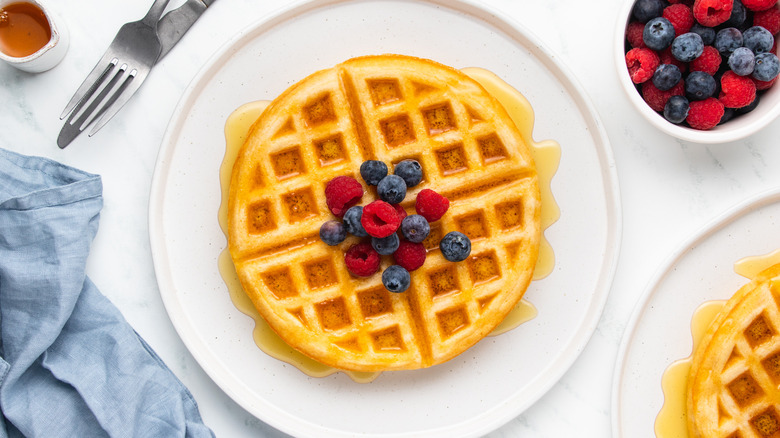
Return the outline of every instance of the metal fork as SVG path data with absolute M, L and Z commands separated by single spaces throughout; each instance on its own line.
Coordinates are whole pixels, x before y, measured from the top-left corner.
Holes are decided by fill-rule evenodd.
M 159 57 L 162 48 L 157 29 L 158 22 L 170 0 L 155 0 L 148 12 L 141 20 L 128 23 L 122 26 L 107 50 L 68 103 L 60 116 L 61 120 L 70 114 L 57 139 L 58 147 L 64 148 L 85 129 L 94 123 L 89 135 L 93 135 L 107 123 L 122 107 L 138 89 Z

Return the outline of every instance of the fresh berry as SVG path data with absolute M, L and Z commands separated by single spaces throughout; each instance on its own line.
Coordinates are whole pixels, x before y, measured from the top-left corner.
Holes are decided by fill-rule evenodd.
M 320 239 L 329 246 L 334 246 L 339 244 L 346 239 L 347 233 L 345 227 L 340 221 L 330 220 L 322 224 L 319 231 Z
M 689 102 L 684 96 L 672 96 L 667 102 L 664 108 L 663 114 L 667 121 L 677 124 L 682 123 L 687 117 L 689 109 Z
M 371 242 L 372 247 L 381 255 L 388 255 L 392 254 L 397 250 L 399 246 L 400 240 L 397 233 L 394 233 L 390 235 L 382 238 L 372 237 Z
M 690 62 L 697 58 L 702 54 L 704 46 L 702 39 L 698 34 L 691 32 L 679 36 L 674 39 L 671 46 L 671 52 L 674 57 L 680 61 L 685 62 Z
M 700 35 L 705 46 L 713 44 L 716 36 L 716 30 L 710 27 L 704 26 L 698 23 L 694 23 L 689 32 L 693 32 Z
M 388 291 L 396 293 L 404 292 L 410 286 L 411 278 L 409 272 L 399 265 L 392 265 L 386 268 L 382 274 L 382 283 Z
M 632 14 L 636 20 L 644 23 L 653 18 L 661 16 L 665 5 L 662 0 L 637 0 L 632 9 Z
M 380 255 L 374 250 L 370 244 L 366 242 L 362 242 L 350 247 L 345 254 L 345 262 L 347 270 L 354 275 L 361 277 L 367 277 L 372 275 L 378 271 L 380 266 Z
M 348 233 L 358 237 L 364 237 L 368 235 L 361 223 L 361 220 L 363 212 L 363 206 L 353 206 L 346 211 L 343 217 L 343 221 L 345 228 Z
M 454 262 L 464 261 L 470 254 L 471 250 L 471 243 L 469 239 L 465 234 L 455 231 L 451 231 L 444 236 L 441 240 L 439 246 L 443 256 L 449 261 Z
M 426 258 L 427 252 L 423 244 L 406 241 L 401 241 L 399 246 L 393 255 L 396 264 L 411 272 L 417 269 L 423 265 Z
M 646 23 L 643 33 L 643 39 L 647 47 L 654 50 L 662 50 L 671 44 L 675 37 L 675 30 L 670 21 L 662 17 L 658 17 L 652 19 Z
M 743 32 L 743 46 L 752 51 L 755 55 L 770 52 L 774 44 L 774 37 L 768 30 L 760 26 L 753 26 Z
M 642 83 L 651 79 L 656 69 L 660 63 L 658 55 L 652 50 L 648 48 L 635 48 L 627 51 L 625 58 L 630 77 L 634 83 Z
M 692 101 L 695 100 L 703 100 L 709 98 L 715 93 L 717 86 L 716 80 L 711 75 L 698 71 L 694 71 L 688 75 L 685 81 L 685 90 L 687 98 Z
M 663 10 L 662 17 L 670 21 L 675 30 L 675 34 L 678 36 L 689 32 L 694 23 L 694 19 L 692 11 L 689 6 L 679 3 L 681 4 L 674 4 L 667 7 Z
M 714 76 L 719 70 L 722 60 L 719 51 L 712 46 L 705 46 L 701 55 L 690 63 L 689 67 L 691 71 L 700 71 Z
M 400 176 L 394 175 L 388 175 L 382 179 L 377 186 L 377 195 L 384 201 L 391 204 L 398 204 L 406 197 L 407 187 L 405 181 Z
M 449 207 L 449 199 L 430 189 L 423 189 L 418 193 L 415 204 L 415 208 L 417 213 L 422 216 L 430 223 L 438 220 L 445 214 Z
M 368 234 L 373 237 L 386 237 L 394 233 L 400 225 L 401 221 L 397 211 L 392 205 L 380 200 L 377 200 L 370 203 L 364 207 L 361 219 L 361 224 Z
M 724 124 L 736 116 L 736 110 L 732 108 L 725 108 L 724 106 L 724 111 L 723 115 L 718 123 L 718 125 Z
M 403 220 L 408 214 L 404 208 L 399 204 L 392 204 L 395 209 L 398 213 L 400 220 Z
M 777 4 L 777 0 L 742 0 L 745 7 L 753 11 L 762 11 L 767 10 L 771 8 Z
M 653 84 L 660 90 L 665 91 L 670 89 L 676 85 L 682 78 L 682 74 L 676 65 L 668 64 L 661 64 L 656 70 L 652 78 Z
M 724 27 L 733 27 L 737 28 L 742 29 L 746 21 L 747 17 L 747 10 L 743 4 L 740 0 L 734 0 L 733 5 L 732 12 L 728 20 L 721 25 Z
M 755 12 L 753 18 L 753 25 L 763 27 L 769 31 L 773 35 L 780 33 L 780 8 L 771 8 L 764 11 Z
M 405 239 L 411 242 L 418 243 L 422 242 L 428 235 L 430 231 L 430 226 L 427 220 L 422 215 L 417 214 L 408 216 L 401 221 L 401 231 Z
M 369 160 L 362 163 L 360 167 L 360 173 L 365 182 L 369 185 L 376 186 L 388 173 L 388 167 L 384 162 L 376 160 Z
M 415 186 L 421 182 L 423 176 L 422 171 L 422 167 L 418 161 L 409 159 L 410 160 L 404 160 L 395 165 L 394 174 L 402 178 L 406 184 L 407 188 L 410 188 Z
M 644 23 L 633 21 L 628 24 L 626 31 L 626 39 L 628 43 L 631 48 L 641 48 L 645 47 L 643 39 Z
M 761 53 L 755 57 L 755 66 L 752 74 L 753 78 L 763 82 L 766 82 L 774 80 L 780 72 L 780 61 L 776 55 L 772 53 Z
M 735 109 L 735 113 L 740 115 L 745 114 L 754 110 L 758 105 L 760 101 L 760 96 L 757 94 L 755 99 L 749 104 L 743 107 Z
M 701 24 L 705 26 L 714 27 L 723 23 L 730 18 L 733 6 L 733 0 L 695 0 L 693 7 L 694 18 Z
M 721 81 L 721 90 L 719 99 L 724 106 L 732 108 L 739 108 L 747 105 L 752 102 L 755 97 L 756 91 L 755 85 L 750 78 L 736 75 L 734 72 L 728 71 L 723 74 Z
M 712 97 L 704 100 L 690 102 L 690 107 L 686 121 L 692 128 L 702 130 L 707 130 L 717 125 L 720 121 L 724 113 L 724 105 L 717 99 Z
M 743 35 L 738 29 L 731 27 L 722 29 L 717 32 L 715 40 L 713 44 L 716 49 L 720 52 L 722 56 L 727 57 L 737 48 L 743 46 Z
M 688 63 L 680 61 L 673 56 L 671 50 L 672 50 L 671 46 L 663 50 L 658 53 L 660 64 L 669 64 L 676 65 L 682 73 L 688 72 Z
M 338 217 L 342 217 L 347 210 L 361 200 L 363 193 L 363 188 L 359 182 L 353 178 L 348 176 L 339 176 L 332 179 L 326 186 L 325 191 L 326 203 L 331 212 Z
M 664 91 L 659 90 L 649 81 L 643 84 L 642 85 L 642 94 L 644 99 L 653 110 L 660 112 L 663 110 L 668 100 L 671 96 L 684 94 L 684 80 L 682 80 L 670 90 Z
M 757 79 L 755 79 L 755 76 L 751 76 L 751 78 L 755 84 L 756 85 L 756 89 L 761 91 L 766 90 L 772 87 L 776 81 L 777 80 L 777 76 L 769 81 L 761 81 Z M 755 70 L 754 73 L 755 75 Z
M 745 76 L 749 75 L 753 72 L 755 63 L 755 55 L 751 50 L 745 47 L 739 47 L 729 56 L 728 63 L 729 66 L 734 73 L 740 76 Z

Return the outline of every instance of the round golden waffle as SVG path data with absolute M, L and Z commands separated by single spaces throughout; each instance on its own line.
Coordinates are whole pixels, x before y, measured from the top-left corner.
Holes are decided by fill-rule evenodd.
M 780 437 L 780 263 L 762 272 L 730 298 L 708 329 L 694 355 L 688 383 L 688 424 L 690 437 L 751 438 Z
M 266 321 L 290 346 L 327 365 L 346 370 L 373 371 L 422 368 L 445 361 L 461 353 L 493 330 L 522 297 L 532 277 L 540 239 L 540 199 L 537 174 L 530 151 L 503 107 L 471 78 L 454 69 L 428 60 L 396 55 L 358 57 L 304 78 L 274 100 L 255 123 L 233 167 L 228 209 L 229 249 L 243 288 Z M 334 218 L 325 204 L 324 185 L 336 176 L 351 175 L 364 185 L 363 206 L 376 198 L 374 187 L 368 188 L 359 176 L 359 164 L 368 159 L 380 160 L 391 166 L 405 159 L 416 159 L 423 166 L 423 182 L 410 189 L 402 206 L 412 213 L 417 192 L 429 187 L 450 199 L 450 208 L 442 219 L 431 224 L 431 233 L 424 243 L 429 252 L 424 266 L 411 273 L 411 287 L 403 293 L 389 293 L 382 285 L 380 272 L 366 279 L 353 276 L 345 269 L 344 252 L 362 239 L 351 236 L 339 246 L 329 247 L 318 239 L 321 223 Z M 458 230 L 472 238 L 471 257 L 460 263 L 445 261 L 437 246 L 445 233 Z M 392 264 L 392 256 L 384 256 L 381 270 Z

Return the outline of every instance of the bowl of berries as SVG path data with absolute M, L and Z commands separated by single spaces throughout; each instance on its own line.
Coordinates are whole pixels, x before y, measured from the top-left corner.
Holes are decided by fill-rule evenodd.
M 756 133 L 780 115 L 780 86 L 775 86 L 780 70 L 776 41 L 780 34 L 780 7 L 777 0 L 636 0 L 624 3 L 616 25 L 615 54 L 619 80 L 630 101 L 649 122 L 667 134 L 686 141 L 709 144 L 735 141 Z

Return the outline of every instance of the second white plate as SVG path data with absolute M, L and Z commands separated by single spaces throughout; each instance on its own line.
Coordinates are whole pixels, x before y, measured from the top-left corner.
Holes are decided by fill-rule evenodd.
M 215 382 L 240 405 L 269 424 L 297 436 L 371 437 L 400 436 L 454 437 L 483 435 L 513 418 L 541 397 L 573 363 L 594 331 L 609 292 L 617 258 L 621 226 L 617 179 L 608 141 L 592 105 L 571 76 L 554 61 L 555 57 L 520 27 L 479 6 L 477 1 L 321 1 L 298 4 L 243 31 L 211 60 L 189 86 L 173 116 L 161 148 L 152 185 L 149 222 L 152 253 L 161 294 L 172 323 L 194 357 Z M 385 373 L 370 384 L 357 384 L 341 373 L 324 378 L 310 378 L 297 369 L 264 354 L 252 343 L 253 320 L 235 309 L 217 269 L 217 257 L 227 243 L 216 220 L 221 196 L 217 173 L 224 154 L 224 123 L 229 114 L 245 102 L 271 99 L 308 74 L 355 56 L 382 53 L 399 53 L 429 58 L 457 68 L 478 66 L 493 71 L 525 95 L 536 110 L 535 140 L 554 139 L 562 145 L 562 159 L 552 186 L 562 217 L 545 233 L 557 256 L 554 272 L 544 280 L 533 282 L 525 297 L 539 309 L 537 318 L 504 335 L 488 338 L 455 359 L 430 369 Z

